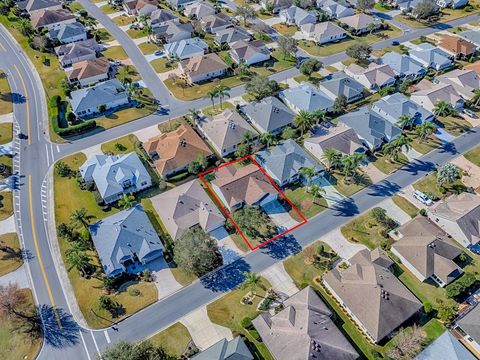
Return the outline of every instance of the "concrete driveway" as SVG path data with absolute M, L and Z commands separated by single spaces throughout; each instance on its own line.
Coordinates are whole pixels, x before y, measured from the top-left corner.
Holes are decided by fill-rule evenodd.
M 446 143 L 448 143 L 455 139 L 455 137 L 447 132 L 447 131 L 443 129 L 438 127 L 436 132 L 435 135 L 436 136 L 443 142 Z
M 0 235 L 8 233 L 16 233 L 15 219 L 13 215 L 4 220 L 0 221 Z
M 290 216 L 290 215 L 278 200 L 276 200 L 269 203 L 262 207 L 262 208 L 267 214 L 274 224 L 282 231 L 288 230 L 295 226 L 299 223 Z
M 404 198 L 410 202 L 415 206 L 420 209 L 428 209 L 428 206 L 422 203 L 412 196 L 415 190 L 413 186 L 411 185 L 410 185 L 406 187 L 401 189 L 398 193 L 398 195 Z
M 238 259 L 242 256 L 245 252 L 241 250 L 237 247 L 225 228 L 222 227 L 210 232 L 210 235 L 217 240 L 218 248 L 222 255 L 224 264 L 229 264 Z
M 337 190 L 325 177 L 321 176 L 314 181 L 314 184 L 316 184 L 320 185 L 325 192 L 323 196 L 327 202 L 328 206 L 331 206 L 345 199 L 345 196 L 339 192 Z
M 158 291 L 158 296 L 159 300 L 168 296 L 177 291 L 183 287 L 180 283 L 177 282 L 172 273 L 169 266 L 166 262 L 162 256 L 161 258 L 151 262 L 148 264 L 148 268 L 152 271 L 152 276 Z
M 277 24 L 282 23 L 282 19 L 279 17 L 271 17 L 273 18 L 269 18 L 262 21 L 267 25 L 271 26 Z
M 324 242 L 330 246 L 341 258 L 345 259 L 349 259 L 359 251 L 367 248 L 363 245 L 350 242 L 344 237 L 339 228 L 337 228 L 318 240 Z
M 183 317 L 180 321 L 189 331 L 193 341 L 200 350 L 204 350 L 212 345 L 225 338 L 229 340 L 233 339 L 231 330 L 222 326 L 215 324 L 209 319 L 206 306 L 202 306 L 193 312 Z
M 291 278 L 286 271 L 283 265 L 283 262 L 278 262 L 261 273 L 260 275 L 267 279 L 271 284 L 273 289 L 278 293 L 285 299 L 293 295 L 299 291 Z
M 411 220 L 411 217 L 398 206 L 395 204 L 391 198 L 388 198 L 380 203 L 378 206 L 386 210 L 388 216 L 394 220 L 400 225 L 402 225 L 406 223 Z
M 462 182 L 466 185 L 476 189 L 480 187 L 480 167 L 466 159 L 463 155 L 460 155 L 451 162 L 465 171 L 468 175 L 462 177 Z

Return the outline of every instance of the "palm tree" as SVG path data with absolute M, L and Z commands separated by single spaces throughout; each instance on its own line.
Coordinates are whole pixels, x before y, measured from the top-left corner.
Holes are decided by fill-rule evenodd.
M 93 217 L 94 216 L 88 214 L 86 209 L 85 208 L 81 208 L 76 210 L 71 214 L 70 219 L 73 224 L 77 226 L 82 226 L 86 229 L 88 230 L 89 224 L 89 219 L 90 221 Z
M 151 38 L 154 34 L 154 30 L 152 26 L 148 24 L 146 26 L 145 24 L 143 31 L 147 36 L 148 41 L 151 41 Z
M 149 16 L 145 14 L 141 14 L 139 18 L 139 22 L 145 27 L 147 26 L 147 21 L 148 23 Z
M 85 251 L 75 247 L 67 250 L 66 253 L 66 258 L 67 262 L 70 266 L 70 269 L 75 268 L 79 271 L 82 277 L 86 276 L 88 272 L 88 269 L 92 266 L 90 262 L 92 258 L 86 254 Z
M 216 93 L 218 98 L 219 96 L 220 103 L 220 107 L 222 110 L 223 106 L 223 101 L 225 97 L 231 98 L 230 97 L 229 91 L 231 90 L 230 87 L 224 86 L 225 85 L 221 85 L 217 87 L 216 88 Z
M 189 109 L 189 116 L 191 117 L 192 121 L 194 121 L 199 117 L 200 113 L 200 111 L 196 109 L 192 108 L 193 109 Z
M 119 199 L 118 203 L 119 207 L 120 207 L 124 209 L 128 209 L 135 205 L 135 196 L 131 194 L 126 194 L 121 198 Z
M 315 120 L 317 125 L 324 121 L 325 120 L 326 112 L 325 110 L 320 109 L 313 111 L 312 115 Z
M 32 26 L 30 21 L 27 19 L 20 19 L 19 23 L 19 29 L 23 36 L 28 37 L 30 37 L 34 32 L 34 30 Z
M 250 291 L 254 294 L 256 294 L 256 288 L 262 284 L 262 280 L 261 277 L 254 272 L 244 272 L 243 274 L 245 279 L 244 284 L 244 286 L 250 288 Z
M 372 22 L 367 25 L 367 29 L 370 33 L 370 34 L 374 33 L 372 32 L 375 31 L 377 27 L 375 23 Z
M 414 123 L 414 117 L 413 117 L 408 114 L 402 114 L 399 118 L 399 122 L 398 120 L 397 125 L 403 129 L 407 128 L 407 129 L 412 127 Z
M 399 155 L 404 147 L 407 151 L 411 148 L 410 141 L 411 143 L 411 139 L 404 135 L 402 135 L 388 143 L 383 146 L 382 150 L 384 154 L 390 157 L 390 160 L 394 161 L 398 161 Z
M 441 100 L 442 101 L 438 101 L 436 105 L 434 106 L 433 113 L 437 116 L 445 117 L 451 115 L 453 111 L 453 110 L 452 106 L 445 101 Z
M 248 131 L 244 133 L 242 137 L 242 142 L 248 144 L 252 143 L 254 141 L 255 137 L 255 135 L 250 131 Z
M 309 188 L 311 185 L 312 178 L 316 175 L 317 171 L 315 168 L 316 167 L 304 167 L 299 170 L 299 173 L 307 179 L 307 187 Z
M 249 69 L 248 65 L 244 59 L 240 59 L 240 60 L 237 67 L 237 72 L 241 75 L 248 75 L 249 73 Z
M 474 95 L 472 100 L 475 102 L 475 106 L 478 106 L 480 103 L 480 88 L 474 90 Z
M 308 192 L 312 195 L 312 200 L 314 204 L 316 200 L 316 199 L 322 195 L 325 194 L 325 190 L 319 185 L 318 184 L 314 184 L 309 188 Z
M 432 134 L 436 132 L 437 128 L 436 125 L 431 122 L 423 122 L 422 124 L 416 127 L 416 134 L 419 138 L 421 143 L 422 142 L 428 139 Z
M 216 99 L 218 97 L 217 93 L 217 89 L 215 88 L 207 92 L 208 97 L 209 96 L 212 103 L 212 106 L 214 110 L 215 108 L 215 97 Z
M 327 170 L 329 171 L 332 169 L 340 168 L 339 167 L 341 164 L 342 155 L 341 152 L 336 149 L 332 148 L 329 148 L 324 151 L 324 153 L 322 157 L 322 161 L 327 164 Z
M 342 157 L 341 162 L 343 168 L 345 180 L 347 180 L 352 172 L 355 174 L 356 170 L 362 163 L 366 161 L 366 155 L 362 153 L 355 153 L 353 154 Z
M 260 135 L 260 141 L 268 147 L 275 142 L 275 135 L 269 132 L 265 132 L 261 134 Z
M 126 82 L 124 85 L 125 89 L 125 91 L 128 97 L 131 98 L 131 97 L 136 95 L 138 91 L 138 88 L 134 83 L 130 82 Z
M 304 133 L 312 128 L 312 127 L 314 123 L 312 114 L 306 111 L 302 110 L 295 116 L 294 121 L 294 125 L 300 129 L 301 131 L 301 135 L 303 138 Z

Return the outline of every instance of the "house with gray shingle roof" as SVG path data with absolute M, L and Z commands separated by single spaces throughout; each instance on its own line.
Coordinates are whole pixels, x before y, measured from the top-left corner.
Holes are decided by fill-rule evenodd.
M 438 71 L 446 69 L 453 65 L 452 56 L 446 52 L 435 46 L 429 43 L 421 43 L 414 48 L 409 51 L 409 56 L 413 59 L 421 63 L 425 67 L 434 69 Z
M 281 187 L 291 184 L 303 178 L 299 171 L 303 168 L 314 168 L 317 174 L 314 178 L 314 180 L 323 169 L 323 167 L 318 163 L 292 139 L 290 139 L 270 149 L 259 151 L 255 154 L 255 159 L 266 171 L 271 178 Z
M 226 29 L 218 31 L 215 36 L 214 40 L 217 45 L 221 45 L 226 44 L 230 45 L 238 41 L 251 41 L 252 35 L 242 28 L 238 27 L 231 27 Z
M 89 226 L 89 231 L 98 254 L 103 270 L 107 276 L 112 277 L 118 276 L 125 272 L 134 273 L 139 273 L 145 266 L 148 267 L 148 263 L 162 256 L 164 247 L 144 210 L 140 204 L 136 206 L 112 215 Z
M 233 24 L 229 17 L 220 12 L 216 14 L 209 15 L 203 16 L 200 20 L 200 25 L 202 29 L 206 32 L 214 34 L 219 31 L 227 28 L 233 26 Z
M 284 90 L 279 93 L 279 97 L 295 112 L 304 111 L 312 112 L 319 109 L 329 111 L 333 108 L 334 100 L 326 94 L 309 83 L 301 83 L 300 85 Z
M 179 10 L 184 8 L 185 6 L 196 2 L 196 0 L 167 0 L 170 5 L 174 8 L 179 9 Z
M 339 117 L 338 120 L 348 126 L 354 129 L 358 136 L 363 142 L 366 147 L 373 151 L 378 149 L 382 146 L 384 142 L 389 142 L 401 135 L 402 131 L 399 127 L 391 123 L 369 108 L 365 106 L 355 111 L 347 113 Z
M 278 134 L 286 127 L 292 124 L 295 114 L 283 103 L 275 97 L 267 97 L 258 102 L 250 102 L 240 109 L 242 112 L 259 131 L 260 132 L 269 132 L 274 134 Z
M 375 29 L 379 29 L 382 25 L 379 20 L 369 15 L 363 13 L 359 13 L 354 15 L 341 18 L 340 22 L 346 25 L 350 29 L 352 33 L 357 35 L 365 33 L 370 32 L 369 25 L 372 24 L 375 26 Z
M 366 68 L 360 66 L 354 63 L 350 65 L 345 69 L 345 73 L 360 83 L 364 86 L 371 91 L 376 91 L 383 87 L 391 87 L 395 86 L 396 79 L 395 74 L 388 64 L 378 64 L 372 63 Z
M 60 2 L 56 0 L 28 0 L 26 1 L 20 1 L 16 2 L 19 7 L 20 8 L 25 10 L 30 14 L 32 14 L 37 11 L 44 10 L 42 9 L 58 10 L 62 9 L 63 5 L 62 2 Z
M 195 360 L 253 360 L 254 358 L 250 351 L 243 340 L 241 336 L 237 336 L 232 340 L 228 341 L 226 338 L 218 342 L 206 349 L 199 353 L 195 355 L 190 359 Z
M 189 23 L 182 24 L 177 22 L 173 20 L 174 21 L 168 21 L 154 28 L 154 37 L 157 42 L 166 43 L 173 43 L 178 42 L 182 40 L 187 40 L 191 38 L 191 34 L 194 30 L 192 25 Z
M 310 286 L 308 286 L 292 296 L 283 303 L 284 309 L 274 315 L 263 313 L 251 321 L 261 337 L 263 342 L 276 360 L 354 360 L 360 356 L 332 320 L 332 312 Z
M 435 82 L 443 84 L 451 84 L 460 96 L 466 100 L 473 100 L 475 90 L 480 89 L 480 78 L 477 73 L 473 70 L 455 69 L 457 70 L 450 71 L 435 78 Z
M 177 57 L 182 60 L 196 56 L 203 56 L 208 49 L 208 44 L 196 36 L 195 38 L 189 38 L 183 39 L 179 41 L 174 42 L 165 44 L 164 48 L 166 52 L 169 57 Z
M 459 33 L 458 34 L 458 35 L 467 40 L 473 43 L 478 47 L 480 47 L 480 31 L 478 30 L 466 30 Z
M 433 121 L 435 117 L 434 114 L 424 108 L 411 100 L 402 93 L 396 93 L 391 95 L 388 95 L 377 101 L 372 104 L 372 110 L 376 112 L 381 116 L 393 124 L 397 124 L 402 115 L 407 115 L 414 119 L 414 124 L 420 124 L 424 122 Z
M 414 360 L 428 360 L 437 359 L 460 360 L 476 360 L 476 359 L 469 350 L 464 346 L 447 330 L 439 337 L 424 349 L 421 353 L 416 356 Z
M 319 89 L 331 99 L 334 100 L 338 97 L 342 95 L 346 97 L 347 104 L 361 99 L 365 96 L 364 89 L 363 85 L 348 76 L 343 72 L 338 72 L 330 75 L 325 78 L 319 85 Z
M 95 39 L 88 39 L 83 41 L 62 45 L 55 48 L 55 52 L 58 57 L 60 63 L 63 67 L 67 67 L 75 63 L 82 61 L 89 60 L 93 60 L 97 57 L 97 53 L 101 50 L 101 46 L 96 43 Z
M 154 29 L 163 25 L 167 23 L 167 22 L 171 22 L 179 24 L 180 22 L 179 18 L 173 14 L 173 13 L 168 10 L 161 8 L 160 9 L 154 10 L 151 14 L 148 20 L 149 23 L 153 29 Z
M 334 19 L 338 19 L 354 15 L 355 13 L 352 7 L 348 6 L 344 3 L 337 2 L 333 0 L 317 0 L 317 9 L 325 13 L 329 16 Z
M 454 328 L 459 334 L 463 335 L 463 340 L 471 347 L 476 350 L 476 354 L 478 357 L 480 346 L 480 306 L 478 302 L 470 309 L 470 311 L 461 318 L 455 322 Z
M 465 102 L 455 89 L 453 85 L 449 84 L 435 84 L 426 79 L 422 79 L 416 86 L 417 91 L 413 92 L 410 97 L 410 99 L 429 111 L 433 112 L 436 104 L 440 101 L 444 101 L 458 111 L 463 108 Z
M 301 31 L 307 40 L 315 41 L 319 45 L 331 42 L 338 41 L 343 39 L 347 36 L 346 31 L 337 25 L 329 21 L 315 24 L 305 24 L 301 26 Z
M 80 173 L 83 179 L 87 182 L 94 182 L 99 193 L 105 203 L 111 203 L 119 199 L 126 194 L 135 193 L 145 189 L 152 185 L 151 177 L 139 157 L 134 151 L 130 153 L 121 155 L 92 155 L 79 169 Z
M 292 6 L 279 12 L 279 16 L 283 22 L 289 25 L 295 25 L 300 26 L 306 24 L 313 24 L 317 22 L 317 18 L 316 14 L 311 11 L 307 11 L 297 6 L 293 5 Z
M 262 40 L 257 40 L 249 41 L 241 40 L 231 44 L 229 53 L 233 61 L 238 64 L 243 60 L 248 66 L 270 60 L 271 52 Z
M 413 59 L 408 55 L 404 54 L 400 54 L 396 52 L 390 52 L 379 58 L 379 63 L 389 65 L 397 77 L 402 78 L 406 78 L 411 80 L 419 78 L 424 76 L 427 71 L 423 68 L 421 63 Z
M 49 31 L 48 35 L 52 40 L 56 40 L 63 44 L 66 44 L 74 42 L 82 41 L 87 39 L 87 33 L 85 28 L 82 23 L 78 22 L 63 24 L 57 28 Z
M 270 6 L 274 7 L 273 8 L 272 13 L 277 14 L 282 10 L 292 6 L 293 1 L 291 0 L 260 0 L 260 3 L 263 8 L 266 9 Z
M 192 19 L 201 19 L 202 17 L 215 14 L 217 12 L 213 5 L 209 2 L 205 1 L 197 1 L 195 2 L 185 6 L 184 11 L 184 15 Z
M 70 102 L 72 111 L 77 117 L 84 118 L 94 116 L 100 114 L 100 107 L 105 106 L 106 110 L 116 109 L 129 104 L 130 100 L 121 83 L 116 79 L 112 79 L 97 84 L 91 87 L 88 87 L 77 90 L 71 92 L 70 96 L 71 98 Z

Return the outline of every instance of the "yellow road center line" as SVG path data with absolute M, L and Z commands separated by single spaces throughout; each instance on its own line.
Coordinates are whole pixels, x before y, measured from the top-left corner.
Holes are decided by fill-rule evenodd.
M 29 146 L 31 143 L 30 125 L 30 121 L 29 104 L 28 99 L 27 92 L 24 80 L 20 73 L 16 64 L 14 64 L 14 66 L 19 76 L 22 83 L 22 85 L 24 89 L 25 102 L 26 108 L 27 126 L 28 144 Z
M 40 253 L 36 234 L 35 227 L 33 207 L 32 194 L 32 178 L 30 174 L 29 179 L 29 203 L 31 224 L 32 230 L 32 234 L 36 252 L 39 264 L 48 294 L 50 300 L 56 317 L 56 319 L 60 329 L 62 328 L 61 322 L 49 284 L 49 283 Z

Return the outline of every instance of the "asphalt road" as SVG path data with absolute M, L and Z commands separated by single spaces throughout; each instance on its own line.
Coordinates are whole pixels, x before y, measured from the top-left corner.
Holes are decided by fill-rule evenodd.
M 160 112 L 121 126 L 61 145 L 51 144 L 43 129 L 48 127 L 43 90 L 32 67 L 14 40 L 7 35 L 7 30 L 0 26 L 0 67 L 7 72 L 15 99 L 14 110 L 15 118 L 21 131 L 30 135 L 28 139 L 16 143 L 15 168 L 18 178 L 18 188 L 14 193 L 15 209 L 19 230 L 25 251 L 29 255 L 28 268 L 36 300 L 41 310 L 46 336 L 45 345 L 40 355 L 40 359 L 90 359 L 96 357 L 100 349 L 121 340 L 135 340 L 147 337 L 241 283 L 243 271 L 261 271 L 284 258 L 349 220 L 353 216 L 373 206 L 405 186 L 415 181 L 433 169 L 434 164 L 440 164 L 453 158 L 457 152 L 463 152 L 480 143 L 480 137 L 476 129 L 456 140 L 452 146 L 438 150 L 392 175 L 380 183 L 362 191 L 340 207 L 325 211 L 291 234 L 289 238 L 279 239 L 266 248 L 253 252 L 236 262 L 213 273 L 176 293 L 121 322 L 117 330 L 93 331 L 79 327 L 71 318 L 67 299 L 56 269 L 46 227 L 47 190 L 44 181 L 49 168 L 59 158 L 86 148 L 187 113 L 190 108 L 202 108 L 211 104 L 207 98 L 189 102 L 183 102 L 173 99 L 146 60 L 130 39 L 106 16 L 94 5 L 85 0 L 80 0 L 81 4 L 106 27 L 117 39 L 130 57 L 155 97 L 166 106 L 166 113 Z M 472 15 L 433 29 L 429 28 L 413 31 L 396 39 L 401 42 L 437 31 L 441 28 L 454 27 L 478 19 L 479 15 Z M 299 73 L 295 68 L 271 76 L 281 82 Z M 342 53 L 320 59 L 326 65 L 343 60 L 346 56 Z M 392 39 L 373 44 L 374 50 L 390 45 Z M 244 91 L 244 86 L 232 88 L 231 97 L 241 95 Z

